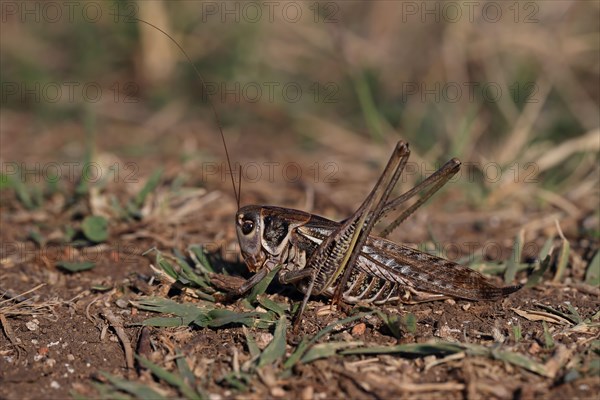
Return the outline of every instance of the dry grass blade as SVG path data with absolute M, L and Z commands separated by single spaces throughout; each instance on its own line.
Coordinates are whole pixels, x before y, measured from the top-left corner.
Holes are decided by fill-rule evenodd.
M 35 297 L 29 298 L 26 296 L 46 285 L 44 284 L 40 284 L 33 288 L 11 297 L 0 301 L 0 313 L 7 317 L 18 316 L 23 316 L 54 315 L 54 309 L 65 302 L 54 299 L 37 302 Z
M 426 371 L 430 369 L 435 366 L 454 361 L 461 360 L 466 357 L 466 355 L 463 351 L 458 353 L 454 353 L 440 359 L 437 359 L 430 362 L 426 364 L 424 370 Z
M 535 83 L 535 87 L 539 89 L 537 101 L 528 103 L 516 121 L 508 139 L 506 140 L 507 145 L 500 147 L 501 151 L 497 158 L 500 163 L 507 164 L 514 158 L 530 139 L 529 138 L 533 127 L 536 121 L 539 117 L 551 88 L 552 84 L 543 76 Z
M 555 221 L 559 235 L 562 240 L 562 242 L 558 258 L 556 272 L 552 282 L 560 282 L 566 270 L 567 265 L 569 258 L 570 250 L 570 246 L 569 242 L 565 237 L 559 224 L 558 220 Z
M 564 142 L 552 149 L 543 153 L 536 162 L 538 169 L 538 173 L 540 173 L 562 163 L 566 159 L 576 152 L 596 152 L 600 151 L 600 130 L 598 129 L 588 132 L 584 135 Z
M 571 321 L 558 315 L 540 311 L 528 310 L 522 310 L 514 308 L 510 308 L 520 316 L 530 321 L 544 321 L 554 323 L 556 324 L 571 325 Z

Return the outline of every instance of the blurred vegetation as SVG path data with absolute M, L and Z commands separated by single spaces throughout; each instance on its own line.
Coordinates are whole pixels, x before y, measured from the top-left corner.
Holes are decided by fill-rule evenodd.
M 0 75 L 3 87 L 2 110 L 30 114 L 41 131 L 51 125 L 84 124 L 92 109 L 99 122 L 124 121 L 134 125 L 144 124 L 150 115 L 174 106 L 176 123 L 206 110 L 205 121 L 211 120 L 202 83 L 177 47 L 163 34 L 138 19 L 153 23 L 178 40 L 206 81 L 225 126 L 260 131 L 262 135 L 299 135 L 309 144 L 319 135 L 329 135 L 332 125 L 343 135 L 355 135 L 390 144 L 401 138 L 410 142 L 416 153 L 430 160 L 445 161 L 450 155 L 472 162 L 496 162 L 504 169 L 518 162 L 524 175 L 526 162 L 537 163 L 534 173 L 551 190 L 573 189 L 573 182 L 596 178 L 600 142 L 598 107 L 599 99 L 598 2 L 531 2 L 503 4 L 499 19 L 482 1 L 471 11 L 460 1 L 450 8 L 443 2 L 338 2 L 293 3 L 302 12 L 298 21 L 286 3 L 276 4 L 273 10 L 242 2 L 86 2 L 74 8 L 72 19 L 64 8 L 59 19 L 41 3 L 31 2 L 29 15 L 22 10 L 29 1 L 3 11 Z M 39 88 L 42 97 L 31 94 L 31 88 Z M 94 101 L 96 88 L 101 90 L 100 100 Z M 56 101 L 54 95 L 57 85 L 61 91 Z M 296 88 L 303 90 L 296 102 Z M 75 95 L 69 99 L 70 84 Z

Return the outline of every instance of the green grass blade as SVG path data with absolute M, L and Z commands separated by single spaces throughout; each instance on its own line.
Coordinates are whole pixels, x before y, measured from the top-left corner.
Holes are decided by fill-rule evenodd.
M 550 349 L 554 347 L 554 341 L 551 334 L 548 329 L 548 327 L 546 321 L 542 321 L 543 330 L 544 336 L 544 342 L 546 349 Z
M 163 172 L 162 168 L 156 168 L 146 182 L 142 189 L 137 194 L 134 199 L 134 203 L 137 208 L 141 208 L 143 205 L 148 195 L 158 187 Z
M 570 313 L 570 318 L 568 318 L 576 324 L 579 324 L 583 322 L 583 319 L 579 313 L 570 302 L 566 303 L 568 309 Z
M 286 310 L 290 310 L 288 305 L 276 302 L 268 298 L 265 297 L 263 298 L 258 299 L 259 304 L 261 305 L 267 309 L 272 311 L 276 313 L 279 317 L 281 317 L 285 315 Z
M 176 354 L 177 356 L 176 363 L 179 373 L 190 387 L 192 386 L 195 381 L 195 377 L 189 366 L 185 357 L 181 351 L 177 349 Z
M 132 304 L 136 307 L 142 310 L 166 314 L 172 314 L 182 318 L 182 325 L 188 325 L 201 315 L 205 315 L 209 310 L 210 308 L 188 303 L 184 304 L 181 304 L 169 299 L 154 297 L 149 297 L 147 298 L 142 298 L 136 301 L 132 301 Z M 151 320 L 157 321 L 159 319 L 152 318 Z M 164 322 L 168 321 L 165 317 Z
M 519 343 L 522 339 L 522 332 L 521 325 L 519 324 L 513 326 L 513 334 L 515 343 Z
M 517 269 L 522 257 L 522 252 L 524 245 L 524 231 L 525 230 L 521 229 L 515 238 L 512 255 L 511 256 L 507 263 L 506 270 L 504 274 L 504 281 L 507 285 L 514 281 L 516 275 Z
M 80 272 L 94 268 L 95 264 L 96 263 L 88 261 L 86 262 L 75 262 L 57 261 L 56 266 L 62 269 L 72 273 Z
M 192 321 L 188 321 L 180 317 L 154 317 L 144 320 L 142 323 L 143 326 L 164 327 L 174 327 L 187 326 Z
M 314 336 L 310 339 L 304 338 L 302 340 L 288 359 L 284 362 L 284 369 L 288 369 L 294 366 L 303 356 L 309 347 L 318 341 L 322 337 L 330 332 L 337 327 L 344 324 L 349 323 L 362 318 L 368 315 L 374 314 L 376 312 L 372 312 L 360 313 L 350 317 L 335 322 L 329 325 L 320 331 Z
M 210 328 L 220 327 L 232 324 L 240 324 L 248 326 L 253 326 L 255 319 L 265 315 L 264 313 L 252 312 L 247 313 L 247 312 L 240 313 L 225 309 L 211 309 L 208 313 L 199 315 L 193 322 L 195 324 L 201 327 L 212 327 Z
M 202 246 L 191 245 L 188 250 L 190 257 L 194 262 L 197 268 L 198 268 L 204 273 L 214 273 L 215 271 L 210 262 Z
M 140 364 L 144 367 L 148 369 L 158 378 L 163 380 L 172 386 L 178 389 L 187 399 L 194 400 L 202 400 L 201 396 L 185 382 L 183 378 L 162 368 L 156 364 L 143 357 L 136 355 L 136 358 Z
M 592 260 L 589 264 L 586 270 L 585 279 L 585 283 L 597 287 L 600 283 L 600 250 L 596 252 L 596 253 Z
M 544 274 L 548 269 L 551 263 L 551 254 L 548 254 L 543 260 L 539 266 L 537 270 L 534 271 L 529 278 L 525 286 L 528 287 L 532 287 L 539 283 L 542 278 Z
M 367 80 L 365 73 L 361 73 L 359 76 L 355 76 L 352 80 L 354 84 L 358 99 L 368 128 L 372 138 L 377 141 L 381 141 L 384 136 L 382 126 L 382 118 L 375 104 L 370 86 Z
M 261 295 L 264 293 L 275 276 L 280 269 L 281 265 L 277 266 L 264 277 L 259 283 L 254 286 L 249 294 L 245 299 L 251 304 L 255 304 L 257 296 Z
M 254 358 L 260 356 L 261 352 L 261 351 L 251 333 L 245 328 L 247 327 L 243 327 L 243 331 L 245 335 L 247 344 L 248 350 L 252 358 Z
M 123 400 L 130 400 L 135 398 L 122 392 L 109 382 L 109 383 L 92 382 L 92 386 L 95 388 L 99 395 L 96 397 L 100 399 Z M 88 396 L 84 398 L 89 400 Z
M 262 353 L 258 361 L 258 367 L 261 367 L 265 365 L 271 364 L 283 357 L 285 355 L 286 343 L 287 343 L 286 339 L 287 321 L 285 316 L 281 316 L 275 328 L 274 335 L 272 340 Z
M 301 362 L 306 364 L 319 359 L 325 358 L 336 355 L 338 350 L 347 348 L 360 346 L 364 342 L 357 341 L 355 342 L 330 342 L 322 343 L 312 346 L 304 355 L 301 359 Z
M 148 387 L 148 385 L 135 382 L 131 382 L 114 376 L 104 372 L 99 373 L 106 378 L 111 384 L 120 390 L 131 394 L 135 396 L 140 399 L 166 399 L 162 395 Z
M 391 346 L 375 346 L 344 350 L 341 354 L 345 355 L 356 354 L 393 354 L 397 353 L 401 354 L 425 356 L 430 355 L 444 355 L 456 353 L 463 351 L 463 347 L 459 344 L 443 342 L 438 343 L 406 344 Z
M 544 260 L 547 256 L 551 254 L 553 247 L 554 240 L 554 236 L 548 238 L 542 247 L 538 256 L 540 260 Z
M 196 274 L 190 265 L 183 259 L 178 257 L 177 262 L 181 269 L 181 275 L 191 282 L 200 287 L 204 289 L 208 289 L 212 290 L 212 288 L 206 280 L 200 276 Z
M 543 376 L 547 376 L 548 374 L 544 365 L 538 363 L 519 353 L 506 351 L 495 350 L 491 350 L 491 354 L 495 359 L 504 361 L 509 363 L 523 368 L 529 371 L 537 374 Z
M 103 242 L 107 240 L 109 236 L 108 227 L 108 221 L 104 217 L 100 216 L 88 216 L 84 218 L 81 226 L 83 233 L 87 239 L 95 243 Z

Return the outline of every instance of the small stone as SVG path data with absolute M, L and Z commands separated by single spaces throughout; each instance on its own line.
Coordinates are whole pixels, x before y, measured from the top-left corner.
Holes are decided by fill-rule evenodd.
M 61 387 L 59 383 L 58 382 L 53 380 L 50 385 L 51 388 L 55 389 L 59 389 Z
M 452 331 L 448 325 L 447 324 L 443 324 L 435 333 L 434 331 L 434 335 L 439 337 L 447 339 L 452 337 Z
M 309 400 L 313 399 L 314 395 L 314 388 L 311 386 L 306 386 L 302 391 L 300 396 L 302 400 Z
M 69 361 L 73 361 L 75 360 L 75 356 L 71 354 L 69 354 L 68 353 L 67 358 Z
M 56 360 L 51 358 L 50 358 L 48 359 L 47 359 L 45 363 L 47 366 L 52 368 L 53 367 L 56 365 Z
M 364 323 L 359 323 L 352 328 L 351 333 L 354 336 L 359 336 L 364 334 L 366 329 L 366 324 Z
M 528 352 L 533 355 L 538 354 L 541 349 L 541 348 L 537 342 L 533 342 L 530 347 L 529 346 Z
M 273 397 L 277 398 L 281 398 L 285 397 L 286 393 L 281 387 L 275 386 L 270 389 L 270 393 Z
M 28 330 L 32 331 L 36 331 L 39 327 L 39 322 L 36 320 L 31 320 L 33 321 L 29 321 L 25 324 Z
M 262 332 L 258 334 L 256 339 L 256 343 L 259 348 L 259 349 L 264 350 L 269 343 L 273 340 L 273 336 L 271 333 L 267 332 Z
M 492 330 L 492 335 L 495 341 L 499 343 L 505 343 L 503 342 L 507 339 L 506 338 L 502 333 L 499 328 L 495 327 L 493 327 Z
M 124 309 L 128 308 L 128 302 L 126 300 L 122 299 L 117 299 L 115 303 L 118 307 Z
M 49 351 L 48 347 L 42 347 L 37 350 L 39 351 L 37 351 L 40 356 L 45 356 L 47 355 Z

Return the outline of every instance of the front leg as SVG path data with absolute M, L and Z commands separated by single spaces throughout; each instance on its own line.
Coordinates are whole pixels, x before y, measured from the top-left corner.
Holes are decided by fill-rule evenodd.
M 310 282 L 308 288 L 306 289 L 302 304 L 295 318 L 293 325 L 294 331 L 296 332 L 298 328 L 301 317 L 309 299 L 313 289 L 315 283 L 316 273 L 315 269 L 309 268 L 304 268 L 304 269 L 292 271 L 280 271 L 278 276 L 279 280 L 282 284 L 292 284 L 308 278 L 310 278 Z
M 242 278 L 226 276 L 219 274 L 215 274 L 211 275 L 211 283 L 221 290 L 225 290 L 225 293 L 221 295 L 214 295 L 218 302 L 229 302 L 239 297 L 251 289 L 261 281 L 269 272 L 269 268 L 263 268 L 249 279 L 245 280 Z
M 313 272 L 312 270 L 308 268 L 297 270 L 281 270 L 278 274 L 278 278 L 280 283 L 285 284 L 293 284 L 298 282 L 304 279 L 311 277 Z

